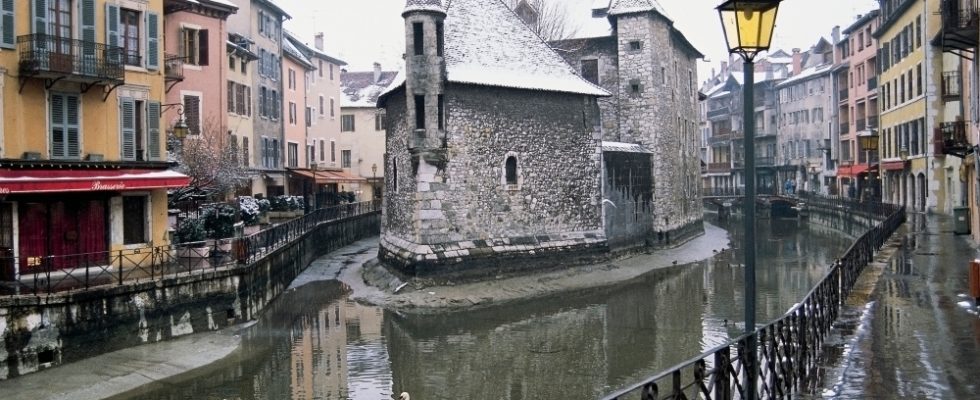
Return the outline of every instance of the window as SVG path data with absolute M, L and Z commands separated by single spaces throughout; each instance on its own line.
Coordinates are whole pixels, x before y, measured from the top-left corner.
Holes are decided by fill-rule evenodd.
M 916 77 L 917 95 L 922 95 L 923 91 L 922 76 L 922 65 L 921 63 L 916 66 Z
M 333 64 L 328 64 L 329 70 L 329 78 L 331 81 L 334 80 L 334 68 Z
M 598 85 L 598 60 L 581 60 L 581 71 L 582 77 L 588 81 Z
M 247 72 L 247 63 L 246 59 L 242 58 L 240 62 L 240 71 L 242 74 L 246 74 Z
M 260 116 L 264 117 L 268 117 L 268 109 L 267 102 L 268 104 L 267 95 L 267 89 L 264 87 L 260 87 L 259 102 Z
M 334 98 L 330 98 L 330 116 L 331 118 L 335 117 L 335 102 Z
M 249 142 L 248 137 L 242 137 L 242 151 L 243 165 L 247 167 L 250 165 L 250 153 Z
M 514 156 L 507 156 L 505 163 L 505 180 L 507 185 L 514 185 L 516 186 L 518 182 L 517 177 L 517 158 Z
M 120 9 L 120 35 L 124 57 L 124 63 L 128 65 L 140 66 L 142 65 L 140 53 L 140 35 L 139 22 L 141 18 L 138 11 L 127 9 Z
M 629 50 L 634 51 L 638 51 L 642 49 L 642 42 L 640 41 L 630 41 L 629 44 Z
M 322 60 L 318 60 L 318 65 L 317 72 L 320 78 L 321 77 L 322 79 L 323 75 L 323 64 Z
M 334 140 L 330 140 L 330 159 L 331 163 L 336 163 L 336 144 Z
M 319 97 L 319 113 L 321 116 L 325 114 L 324 99 L 324 98 L 321 94 Z
M 294 168 L 298 167 L 298 143 L 288 143 L 288 163 L 289 167 Z
M 345 114 L 341 116 L 342 120 L 341 121 L 342 124 L 341 129 L 342 132 L 353 132 L 355 129 L 355 124 L 354 115 Z
M 231 81 L 227 81 L 227 110 L 230 114 L 236 111 L 235 106 L 235 100 L 236 84 Z
M 80 109 L 80 97 L 76 94 L 67 94 L 51 93 L 49 102 L 50 128 L 50 158 L 80 158 L 80 139 L 81 135 L 79 121 Z
M 291 91 L 296 89 L 296 76 L 295 71 L 291 67 L 288 71 L 288 87 Z
M 296 125 L 297 119 L 297 112 L 296 103 L 292 102 L 289 102 L 288 107 L 288 111 L 289 113 L 288 118 L 289 124 L 294 125 Z
M 425 129 L 425 95 L 415 95 L 414 98 L 415 106 L 415 110 L 416 124 L 415 129 Z
M 270 117 L 273 120 L 279 120 L 281 112 L 281 107 L 280 98 L 278 92 L 274 90 L 271 90 L 269 95 Z
M 278 139 L 272 139 L 271 159 L 271 163 L 270 167 L 275 168 L 279 167 L 280 163 L 280 154 L 279 152 L 280 148 L 280 144 Z
M 438 130 L 445 130 L 444 105 L 444 96 L 441 94 L 437 96 L 437 103 L 438 125 Z
M 423 54 L 424 37 L 423 28 L 423 24 L 419 22 L 413 23 L 413 28 L 414 54 L 418 56 Z
M 200 30 L 188 28 L 181 29 L 180 55 L 184 58 L 185 63 L 192 65 L 208 66 L 208 30 L 204 29 Z M 230 63 L 233 70 L 235 61 L 231 60 Z
M 307 155 L 306 166 L 307 168 L 311 167 L 315 159 L 315 146 L 313 145 L 307 145 Z
M 632 79 L 630 82 L 630 94 L 634 96 L 639 96 L 642 92 L 642 84 L 641 84 L 639 79 Z
M 123 241 L 125 245 L 147 243 L 147 196 L 123 196 Z
M 437 52 L 437 55 L 441 57 L 444 55 L 444 26 L 443 22 L 437 22 L 436 25 Z
M 70 4 L 70 0 L 49 0 L 48 5 L 48 34 L 56 37 L 65 38 L 72 38 L 72 10 Z M 56 42 L 56 46 L 62 44 Z M 68 48 L 63 50 L 70 51 Z
M 196 135 L 201 133 L 200 106 L 200 97 L 195 95 L 184 95 L 183 101 L 184 109 L 184 117 L 190 134 Z
M 321 139 L 319 142 L 320 155 L 319 159 L 321 162 L 325 161 L 325 141 Z
M 342 150 L 341 153 L 342 164 L 341 167 L 344 168 L 351 168 L 351 150 Z
M 378 111 L 375 115 L 375 131 L 381 131 L 386 129 L 386 113 L 383 111 Z
M 393 192 L 397 192 L 398 190 L 398 172 L 397 165 L 393 161 L 392 166 L 392 180 L 391 180 L 393 188 Z
M 234 56 L 229 56 L 228 58 L 228 62 L 229 70 L 235 71 L 234 70 L 237 64 Z
M 314 112 L 312 107 L 306 107 L 305 110 L 305 120 L 307 128 L 312 126 L 313 118 L 313 114 Z

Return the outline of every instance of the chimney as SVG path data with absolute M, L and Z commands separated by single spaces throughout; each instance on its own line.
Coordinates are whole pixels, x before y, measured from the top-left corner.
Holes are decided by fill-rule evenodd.
M 324 51 L 324 32 L 320 32 L 315 35 L 315 48 L 320 51 Z
M 840 42 L 841 36 L 841 31 L 840 26 L 834 26 L 832 30 L 832 45 L 836 45 Z
M 802 70 L 802 55 L 799 48 L 792 48 L 792 68 L 791 75 L 795 76 L 799 74 Z
M 374 69 L 374 83 L 376 83 L 380 82 L 381 78 L 381 64 L 377 62 L 373 63 Z

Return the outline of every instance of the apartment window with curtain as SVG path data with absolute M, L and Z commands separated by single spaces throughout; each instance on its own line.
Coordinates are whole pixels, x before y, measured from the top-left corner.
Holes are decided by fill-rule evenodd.
M 351 150 L 342 150 L 341 152 L 342 164 L 341 168 L 351 168 Z

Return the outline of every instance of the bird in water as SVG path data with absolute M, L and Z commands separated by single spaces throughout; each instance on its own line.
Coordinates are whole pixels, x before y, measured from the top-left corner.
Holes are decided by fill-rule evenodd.
M 405 392 L 402 392 L 399 396 L 398 400 L 410 400 L 410 396 L 409 393 Z

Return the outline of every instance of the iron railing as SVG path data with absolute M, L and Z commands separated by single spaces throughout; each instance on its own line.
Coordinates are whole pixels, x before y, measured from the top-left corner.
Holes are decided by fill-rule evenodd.
M 861 213 L 880 222 L 857 239 L 841 258 L 834 262 L 825 276 L 801 301 L 780 318 L 744 335 L 658 374 L 604 397 L 605 400 L 636 398 L 648 400 L 701 398 L 706 399 L 721 399 L 744 398 L 751 392 L 761 399 L 774 398 L 791 398 L 798 394 L 814 392 L 817 383 L 819 352 L 858 276 L 891 234 L 906 220 L 905 207 L 877 202 L 863 202 L 839 196 L 822 197 L 802 192 L 800 198 L 809 207 Z M 755 382 L 747 382 L 749 368 L 757 372 Z
M 726 161 L 726 162 L 709 163 L 707 170 L 709 173 L 730 172 L 732 168 L 731 167 L 731 162 Z
M 306 215 L 248 236 L 208 242 L 200 242 L 74 255 L 34 257 L 0 257 L 0 267 L 11 267 L 16 263 L 22 266 L 15 281 L 0 282 L 0 295 L 42 294 L 86 289 L 106 285 L 122 285 L 159 280 L 176 276 L 206 273 L 256 262 L 276 250 L 300 238 L 321 224 L 380 211 L 380 200 L 342 205 L 320 209 Z
M 79 40 L 52 35 L 42 34 L 18 35 L 19 69 L 21 74 L 25 76 L 34 76 L 44 74 L 53 74 L 73 76 L 84 79 L 100 81 L 120 82 L 124 80 L 124 55 L 124 50 L 119 47 L 110 47 L 105 44 Z
M 701 192 L 703 198 L 710 198 L 729 197 L 733 198 L 738 197 L 744 197 L 745 193 L 744 186 L 737 187 L 720 187 L 702 188 Z M 772 196 L 777 195 L 775 188 L 770 188 L 759 186 L 757 189 L 757 195 L 764 196 Z

